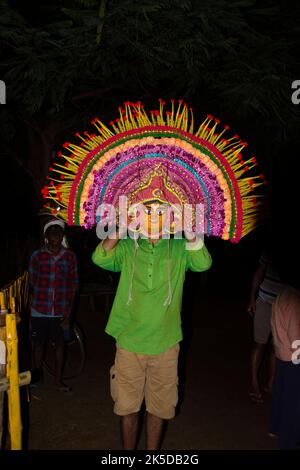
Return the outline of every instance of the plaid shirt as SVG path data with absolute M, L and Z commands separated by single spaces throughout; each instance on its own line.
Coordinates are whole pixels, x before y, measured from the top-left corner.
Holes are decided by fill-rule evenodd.
M 31 304 L 32 308 L 41 314 L 57 316 L 63 316 L 69 312 L 71 305 L 74 293 L 78 286 L 77 263 L 75 254 L 70 250 L 62 249 L 60 253 L 55 256 L 45 248 L 43 248 L 34 252 L 31 257 L 29 265 L 29 280 L 32 290 L 32 300 Z

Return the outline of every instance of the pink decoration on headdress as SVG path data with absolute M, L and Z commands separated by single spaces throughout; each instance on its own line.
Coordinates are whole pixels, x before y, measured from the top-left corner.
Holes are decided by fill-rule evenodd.
M 104 142 L 88 153 L 82 162 L 79 168 L 70 192 L 68 211 L 68 222 L 70 225 L 74 224 L 73 218 L 75 214 L 75 209 L 76 193 L 78 185 L 82 178 L 86 170 L 92 162 L 93 158 L 101 152 L 107 147 L 126 136 L 128 139 L 131 135 L 134 139 L 134 135 L 149 131 L 161 131 L 166 129 L 166 126 L 145 126 L 144 128 L 134 129 L 117 134 L 109 138 Z M 167 126 L 168 131 L 172 132 L 172 129 L 178 135 L 186 136 L 190 139 L 194 140 L 195 142 L 204 145 L 209 150 L 216 154 L 229 175 L 235 191 L 237 210 L 237 241 L 241 238 L 242 228 L 242 203 L 237 182 L 232 169 L 226 159 L 216 147 L 205 140 L 195 136 L 193 136 L 189 133 L 175 127 Z
M 139 191 L 131 201 L 132 204 L 140 202 L 144 203 L 145 201 L 158 200 L 164 203 L 175 204 L 181 204 L 180 199 L 174 194 L 165 186 L 163 178 L 159 176 L 154 176 L 149 186 Z

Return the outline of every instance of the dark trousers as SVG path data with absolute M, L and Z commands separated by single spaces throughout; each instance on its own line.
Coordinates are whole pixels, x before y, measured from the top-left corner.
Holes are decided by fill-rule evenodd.
M 276 359 L 276 369 L 272 393 L 271 432 L 278 435 L 278 445 L 280 449 L 295 449 L 300 442 L 300 364 L 295 364 Z

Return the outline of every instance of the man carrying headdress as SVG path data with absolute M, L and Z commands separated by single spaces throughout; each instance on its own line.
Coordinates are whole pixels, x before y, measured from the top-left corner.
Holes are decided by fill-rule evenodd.
M 179 343 L 182 339 L 181 321 L 180 314 L 185 273 L 188 269 L 199 272 L 209 269 L 212 263 L 211 258 L 202 240 L 189 231 L 185 231 L 186 238 L 170 237 L 170 226 L 174 221 L 174 213 L 170 210 L 175 198 L 169 203 L 171 196 L 161 180 L 154 176 L 149 185 L 138 193 L 129 209 L 130 227 L 134 224 L 131 218 L 135 218 L 135 237 L 124 238 L 126 227 L 121 227 L 98 245 L 92 257 L 94 263 L 103 268 L 114 271 L 122 271 L 115 299 L 105 331 L 116 339 L 116 355 L 114 365 L 111 369 L 111 394 L 114 401 L 114 412 L 121 417 L 121 428 L 124 450 L 135 450 L 137 437 L 139 412 L 144 399 L 147 413 L 147 450 L 156 450 L 160 447 L 164 421 L 174 417 L 178 396 L 178 365 Z M 172 213 L 171 224 L 169 222 L 169 214 Z

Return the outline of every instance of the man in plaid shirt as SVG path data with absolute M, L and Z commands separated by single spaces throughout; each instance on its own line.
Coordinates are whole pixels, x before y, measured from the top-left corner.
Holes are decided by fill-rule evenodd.
M 45 347 L 48 341 L 54 342 L 56 361 L 55 381 L 59 391 L 67 391 L 71 389 L 63 383 L 62 378 L 64 359 L 64 334 L 70 329 L 70 318 L 72 311 L 75 294 L 78 286 L 77 263 L 75 254 L 65 247 L 64 229 L 65 225 L 62 221 L 52 220 L 44 226 L 45 247 L 34 252 L 31 257 L 29 267 L 29 280 L 32 292 L 31 311 L 31 330 L 33 361 L 33 369 L 38 371 L 40 377 Z

